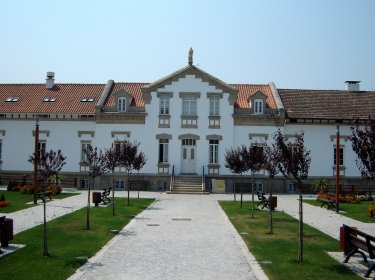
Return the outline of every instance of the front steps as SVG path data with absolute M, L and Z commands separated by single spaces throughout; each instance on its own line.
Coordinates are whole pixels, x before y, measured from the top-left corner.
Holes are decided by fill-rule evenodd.
M 208 194 L 207 192 L 203 192 L 202 189 L 202 179 L 200 176 L 194 175 L 181 175 L 179 176 L 175 176 L 172 191 L 168 191 L 167 193 L 174 194 Z

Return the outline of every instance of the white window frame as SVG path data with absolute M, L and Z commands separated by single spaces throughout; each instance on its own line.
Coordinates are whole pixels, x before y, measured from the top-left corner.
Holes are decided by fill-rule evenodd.
M 39 159 L 45 154 L 47 150 L 46 149 L 46 141 L 44 140 L 40 140 L 38 143 L 38 153 Z
M 81 150 L 80 148 L 81 153 L 80 158 L 81 162 L 85 162 L 89 159 L 87 159 L 87 155 L 86 151 L 89 146 L 91 146 L 91 141 L 81 141 L 80 146 Z
M 259 115 L 264 113 L 264 107 L 263 100 L 261 99 L 254 99 L 254 114 L 255 114 Z
M 125 190 L 125 182 L 124 180 L 120 178 L 116 178 L 115 181 L 115 189 L 118 190 Z
M 80 188 L 83 189 L 88 189 L 89 185 L 89 179 L 85 178 L 83 178 L 82 180 L 81 178 L 80 184 Z
M 340 156 L 340 160 L 339 158 L 340 164 L 339 166 L 344 166 L 344 148 L 345 147 L 341 146 L 339 148 Z M 336 145 L 334 145 L 333 150 L 333 165 L 336 166 Z
M 170 113 L 170 97 L 168 96 L 163 95 L 161 96 L 160 97 L 160 109 L 159 111 L 160 115 L 169 115 Z
M 159 163 L 168 163 L 169 161 L 169 139 L 159 139 Z
M 119 97 L 117 101 L 117 108 L 118 112 L 125 112 L 126 110 L 126 97 Z
M 187 96 L 182 96 L 182 115 L 189 116 L 196 116 L 197 114 L 197 96 L 193 95 L 185 95 Z
M 219 162 L 219 140 L 216 140 L 212 139 L 210 140 L 209 141 L 209 164 L 218 164 Z
M 209 116 L 219 116 L 220 114 L 220 97 L 218 96 L 210 96 L 209 99 Z

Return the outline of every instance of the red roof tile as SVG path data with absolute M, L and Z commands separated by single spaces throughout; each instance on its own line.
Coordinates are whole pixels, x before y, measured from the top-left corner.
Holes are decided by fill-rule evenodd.
M 144 86 L 148 85 L 148 83 L 115 83 L 113 86 L 110 94 L 106 101 L 104 106 L 108 106 L 111 107 L 115 106 L 115 102 L 114 95 L 117 91 L 124 90 L 130 94 L 134 98 L 133 101 L 132 106 L 140 107 L 144 107 L 143 92 L 142 94 L 141 88 Z
M 104 84 L 56 84 L 52 90 L 46 89 L 45 84 L 0 84 L 0 112 L 5 113 L 53 113 L 76 114 L 95 114 L 95 106 L 105 86 Z M 16 102 L 6 102 L 5 100 L 10 97 L 17 97 L 20 99 Z M 93 98 L 94 102 L 81 102 L 81 98 Z M 46 98 L 55 98 L 56 102 L 42 102 Z
M 237 102 L 235 106 L 239 108 L 248 108 L 250 107 L 249 102 L 249 98 L 250 96 L 258 91 L 260 91 L 265 94 L 267 98 L 266 102 L 269 108 L 276 109 L 276 103 L 272 94 L 270 86 L 267 84 L 232 84 L 230 85 L 239 90 L 237 100 Z
M 368 119 L 369 116 L 375 116 L 375 92 L 369 92 L 365 91 L 357 92 L 353 92 L 333 90 L 314 90 L 292 89 L 279 89 L 278 91 L 289 118 L 304 119 L 325 119 L 340 120 L 344 119 L 348 120 L 359 119 Z

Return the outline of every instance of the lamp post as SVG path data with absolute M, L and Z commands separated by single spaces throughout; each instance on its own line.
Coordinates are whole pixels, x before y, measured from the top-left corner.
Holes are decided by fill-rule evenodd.
M 36 117 L 35 134 L 34 153 L 34 181 L 33 179 L 34 187 L 34 204 L 37 204 L 37 196 L 36 196 L 38 188 L 38 173 L 39 155 L 38 145 L 39 139 L 39 121 L 38 117 Z
M 340 172 L 340 138 L 339 123 L 337 123 L 336 140 L 336 213 L 340 212 L 339 211 L 339 190 Z

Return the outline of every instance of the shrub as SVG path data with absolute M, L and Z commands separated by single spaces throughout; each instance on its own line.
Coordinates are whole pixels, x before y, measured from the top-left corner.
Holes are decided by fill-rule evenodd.
M 9 205 L 10 203 L 7 201 L 0 201 L 0 207 L 4 207 Z
M 16 191 L 15 188 L 18 184 L 16 181 L 9 181 L 8 184 L 7 191 Z
M 25 184 L 27 185 L 20 186 L 19 192 L 23 194 L 33 194 L 34 192 L 34 186 L 31 184 Z
M 371 217 L 375 217 L 375 205 L 373 204 L 369 206 L 368 209 L 368 215 Z
M 0 198 L 0 201 L 5 201 L 5 197 L 3 193 Z
M 352 194 L 339 194 L 339 202 L 344 203 L 354 203 L 352 204 L 360 203 L 360 199 L 358 195 Z M 336 200 L 336 194 L 332 193 L 329 193 L 324 191 L 320 191 L 318 194 L 316 199 L 318 200 L 322 200 L 327 199 Z
M 48 184 L 47 191 L 50 191 L 52 195 L 57 195 L 61 193 L 61 187 L 57 185 L 53 184 L 50 184 L 49 186 Z

